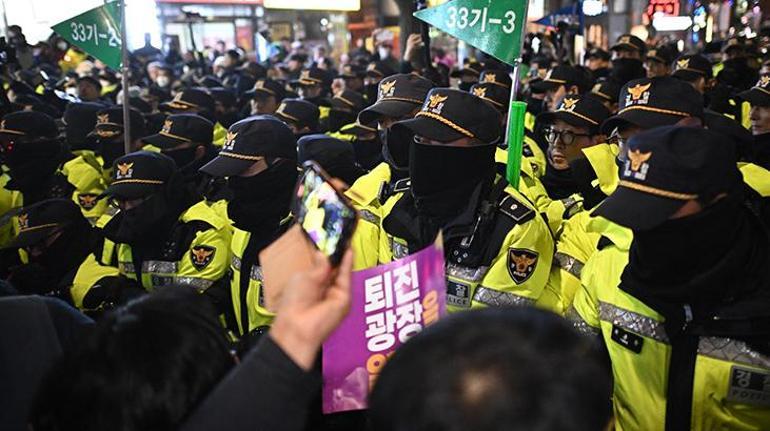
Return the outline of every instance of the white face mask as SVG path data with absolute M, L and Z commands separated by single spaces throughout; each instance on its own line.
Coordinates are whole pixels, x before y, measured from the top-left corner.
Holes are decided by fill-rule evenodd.
M 389 57 L 391 50 L 390 48 L 384 47 L 379 47 L 378 50 L 378 54 L 381 60 L 384 60 Z
M 79 92 L 77 87 L 72 86 L 66 88 L 65 91 L 67 94 L 72 96 L 77 97 L 79 96 Z
M 62 41 L 57 44 L 57 46 L 60 51 L 64 51 L 67 50 L 68 46 L 68 44 L 67 43 Z
M 156 81 L 157 85 L 162 88 L 168 87 L 170 84 L 170 78 L 167 76 L 157 76 Z

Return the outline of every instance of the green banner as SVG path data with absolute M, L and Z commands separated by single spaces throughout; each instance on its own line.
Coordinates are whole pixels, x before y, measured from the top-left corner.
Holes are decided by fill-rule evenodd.
M 122 63 L 121 50 L 121 33 L 120 29 L 121 15 L 119 2 L 112 2 L 95 8 L 50 27 L 60 36 L 113 69 L 119 69 Z
M 459 39 L 508 64 L 513 65 L 520 54 L 521 46 L 521 39 L 524 28 L 528 4 L 527 0 L 453 0 L 438 6 L 415 12 L 415 17 Z

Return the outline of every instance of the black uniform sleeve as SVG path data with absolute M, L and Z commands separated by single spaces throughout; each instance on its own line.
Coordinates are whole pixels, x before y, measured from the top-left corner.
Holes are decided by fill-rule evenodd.
M 229 373 L 190 416 L 180 431 L 216 430 L 225 428 L 231 431 L 247 430 L 252 431 L 267 430 L 298 431 L 304 428 L 309 403 L 320 390 L 321 381 L 320 374 L 303 371 L 274 343 L 270 336 L 263 337 L 257 346 L 248 353 L 241 363 Z

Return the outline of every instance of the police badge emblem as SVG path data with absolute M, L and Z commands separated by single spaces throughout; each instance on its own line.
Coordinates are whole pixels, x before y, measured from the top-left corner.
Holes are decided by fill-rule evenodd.
M 528 280 L 532 275 L 537 264 L 538 258 L 538 253 L 527 249 L 519 249 L 511 248 L 508 252 L 507 262 L 508 272 L 516 284 L 521 284 Z
M 198 271 L 202 270 L 210 264 L 215 254 L 216 249 L 217 248 L 203 245 L 199 245 L 193 247 L 190 252 L 190 258 L 193 265 Z

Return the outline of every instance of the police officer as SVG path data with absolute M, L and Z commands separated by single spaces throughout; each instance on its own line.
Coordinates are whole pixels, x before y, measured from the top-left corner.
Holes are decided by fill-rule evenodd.
M 172 159 L 158 152 L 138 151 L 118 158 L 114 163 L 113 181 L 104 193 L 120 210 L 102 229 L 104 236 L 116 244 L 116 262 L 102 262 L 117 266 L 122 276 L 135 280 L 148 291 L 171 284 L 189 286 L 200 292 L 205 292 L 228 271 L 230 233 L 227 222 L 216 215 L 214 211 L 184 186 L 184 181 Z
M 330 92 L 331 80 L 329 74 L 325 71 L 314 66 L 308 69 L 303 69 L 298 80 L 292 81 L 292 85 L 297 87 L 300 98 L 309 102 L 317 106 L 321 111 L 321 118 L 324 119 L 328 113 L 328 109 L 330 105 L 328 98 Z
M 585 54 L 585 65 L 591 72 L 592 78 L 595 80 L 608 77 L 610 72 L 610 60 L 611 58 L 609 53 L 603 49 L 599 48 L 592 48 Z
M 262 78 L 257 80 L 252 89 L 243 94 L 245 99 L 250 99 L 251 115 L 257 115 L 274 114 L 281 102 L 286 96 L 286 90 L 282 84 L 274 80 L 267 78 Z
M 212 96 L 202 89 L 194 88 L 187 88 L 176 94 L 172 100 L 159 105 L 160 111 L 170 114 L 178 114 L 182 113 L 195 114 L 202 116 L 215 124 L 214 129 L 214 138 L 213 142 L 215 146 L 220 147 L 223 145 L 226 136 L 227 128 L 218 122 L 215 115 L 215 102 Z
M 367 69 L 356 64 L 349 64 L 344 65 L 338 76 L 338 78 L 342 79 L 344 83 L 344 89 L 356 92 L 363 95 L 364 87 L 364 80 L 367 70 Z
M 484 69 L 484 65 L 478 61 L 474 60 L 469 60 L 462 67 L 451 72 L 450 77 L 459 79 L 458 88 L 464 91 L 468 91 L 472 85 L 478 82 L 481 73 Z
M 353 148 L 350 144 L 341 140 L 322 134 L 315 134 L 313 135 L 307 135 L 299 139 L 297 143 L 298 151 L 298 165 L 301 166 L 307 161 L 313 160 L 320 165 L 330 176 L 341 179 L 347 185 L 352 184 L 366 172 L 361 167 L 356 164 Z
M 613 57 L 610 77 L 621 85 L 623 85 L 631 80 L 646 77 L 646 71 L 643 64 L 646 54 L 647 48 L 645 43 L 639 37 L 628 34 L 623 34 L 617 38 L 615 45 L 611 46 L 611 50 Z
M 230 282 L 231 305 L 236 321 L 235 330 L 242 336 L 271 324 L 274 314 L 265 308 L 262 286 L 262 273 L 258 257 L 259 252 L 280 236 L 289 225 L 290 205 L 297 176 L 297 150 L 296 141 L 291 130 L 286 124 L 272 116 L 255 116 L 236 122 L 228 132 L 228 140 L 216 158 L 200 169 L 204 172 L 215 177 L 226 177 L 233 196 L 226 206 L 225 211 L 234 224 L 234 232 L 229 246 L 232 257 L 230 264 Z
M 364 81 L 364 94 L 367 101 L 367 105 L 370 105 L 376 102 L 378 98 L 378 87 L 380 82 L 385 78 L 395 74 L 396 72 L 387 63 L 380 61 L 375 61 L 368 64 Z
M 287 124 L 294 134 L 296 139 L 306 135 L 317 133 L 321 130 L 319 121 L 320 115 L 319 108 L 311 102 L 301 99 L 284 99 L 275 112 L 275 116 Z
M 767 200 L 770 195 L 770 75 L 764 73 L 754 87 L 744 92 L 740 93 L 740 97 L 751 104 L 750 118 L 751 122 L 751 129 L 754 139 L 754 143 L 745 162 L 739 165 L 745 182 L 754 190 L 760 199 L 757 203 L 764 221 L 770 225 L 770 205 Z
M 436 87 L 428 94 L 421 109 L 414 118 L 396 123 L 392 128 L 397 134 L 404 128 L 416 136 L 410 150 L 409 170 L 412 191 L 401 196 L 383 222 L 383 229 L 388 238 L 388 248 L 380 250 L 380 259 L 386 261 L 403 257 L 433 243 L 439 231 L 443 231 L 444 248 L 447 260 L 447 303 L 453 311 L 482 306 L 507 306 L 529 304 L 537 300 L 543 291 L 553 254 L 553 239 L 546 223 L 530 202 L 503 179 L 496 179 L 494 154 L 500 135 L 498 112 L 483 100 L 466 92 Z
M 645 66 L 648 78 L 669 76 L 672 72 L 671 67 L 674 61 L 676 53 L 670 45 L 665 45 L 660 47 L 651 49 L 647 52 L 645 63 Z
M 677 59 L 675 65 L 675 69 L 671 76 L 687 82 L 700 93 L 705 95 L 708 90 L 713 86 L 712 80 L 712 67 L 710 61 L 702 55 L 684 55 Z
M 620 94 L 621 86 L 615 81 L 611 79 L 603 79 L 596 82 L 590 91 L 587 95 L 595 97 L 602 102 L 609 111 L 613 114 L 618 111 L 618 99 Z
M 770 412 L 762 400 L 767 388 L 761 384 L 770 376 L 770 346 L 766 323 L 769 251 L 768 237 L 755 215 L 742 204 L 740 172 L 736 169 L 734 144 L 721 135 L 702 129 L 665 126 L 636 135 L 628 144 L 628 157 L 621 168 L 620 187 L 595 210 L 595 214 L 632 229 L 634 238 L 628 254 L 614 252 L 614 260 L 583 278 L 583 288 L 576 295 L 571 316 L 577 328 L 585 332 L 600 335 L 612 362 L 616 423 L 619 428 L 652 430 L 763 429 L 770 421 Z M 586 267 L 599 263 L 591 260 Z
M 361 218 L 351 241 L 351 246 L 355 254 L 354 265 L 358 269 L 376 266 L 379 262 L 379 252 L 383 247 L 382 241 L 386 241 L 386 236 L 381 235 L 381 221 L 404 192 L 408 191 L 410 182 L 408 173 L 409 155 L 408 149 L 412 138 L 411 134 L 399 135 L 391 133 L 390 128 L 396 121 L 412 118 L 419 110 L 423 100 L 433 86 L 432 82 L 415 74 L 400 74 L 390 76 L 380 81 L 378 101 L 360 113 L 358 123 L 365 125 L 377 126 L 385 160 L 355 182 L 346 194 L 359 212 Z
M 355 123 L 359 112 L 365 108 L 365 101 L 363 95 L 353 90 L 346 89 L 341 92 L 333 96 L 330 101 L 331 107 L 327 118 L 322 122 L 321 129 L 328 133 L 333 134 L 337 133 L 338 139 L 350 140 L 354 139 L 355 135 L 341 136 L 340 129 L 344 126 Z
M 62 122 L 64 126 L 65 138 L 70 149 L 74 154 L 79 155 L 89 154 L 93 155 L 96 149 L 96 141 L 94 137 L 89 135 L 94 128 L 97 121 L 97 113 L 104 109 L 104 105 L 98 103 L 86 102 L 75 102 L 67 105 L 62 118 Z
M 122 106 L 115 106 L 103 109 L 97 112 L 97 120 L 91 135 L 96 138 L 96 155 L 101 159 L 103 171 L 106 181 L 110 178 L 112 173 L 110 170 L 113 165 L 114 160 L 125 153 L 124 140 L 125 129 L 123 119 L 123 110 Z M 142 147 L 141 139 L 146 133 L 144 120 L 140 112 L 132 108 L 129 113 L 130 117 L 130 124 L 128 132 L 132 149 L 138 149 Z

